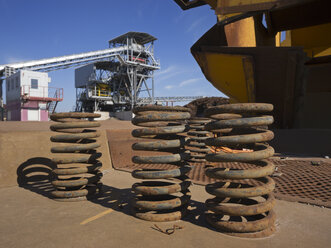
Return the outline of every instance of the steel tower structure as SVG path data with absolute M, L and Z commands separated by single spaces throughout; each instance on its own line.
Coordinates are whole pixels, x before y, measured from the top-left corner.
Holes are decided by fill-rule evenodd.
M 154 71 L 160 68 L 160 63 L 154 56 L 154 42 L 156 38 L 147 33 L 135 32 L 129 32 L 109 41 L 109 48 L 120 51 L 116 55 L 111 57 L 106 61 L 99 61 L 76 69 L 75 74 L 76 98 L 76 111 L 92 112 L 97 111 L 108 111 L 112 112 L 116 111 L 131 110 L 133 106 L 141 104 L 150 104 L 154 102 Z

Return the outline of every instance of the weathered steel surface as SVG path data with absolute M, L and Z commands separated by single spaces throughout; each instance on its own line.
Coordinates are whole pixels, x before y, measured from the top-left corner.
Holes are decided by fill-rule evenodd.
M 331 173 L 331 164 L 324 161 L 317 166 L 312 164 L 310 160 L 286 159 L 273 158 L 265 160 L 267 161 L 272 172 L 276 166 L 278 175 L 273 177 L 276 183 L 274 194 L 277 199 L 311 204 L 331 208 L 331 185 L 330 181 Z M 259 177 L 264 174 L 269 174 L 268 172 L 264 173 L 263 170 L 267 165 L 261 161 L 254 161 L 253 164 L 245 162 L 224 162 L 214 163 L 214 168 L 210 169 L 209 162 L 198 163 L 194 163 L 194 166 L 188 174 L 193 183 L 204 185 L 216 182 L 225 179 L 228 173 L 237 178 L 248 178 L 252 172 L 252 178 Z M 114 162 L 115 169 L 131 172 L 138 169 L 147 168 L 147 165 L 141 164 L 122 164 Z M 169 164 L 154 164 L 149 166 L 150 169 L 160 170 L 173 169 L 174 166 Z M 206 176 L 205 170 L 216 170 L 212 177 Z M 216 174 L 224 172 L 220 179 L 216 178 Z M 260 183 L 255 180 L 251 180 L 252 185 Z M 242 176 L 241 171 L 248 173 Z M 224 168 L 231 168 L 231 171 Z M 258 167 L 256 171 L 254 167 Z M 259 162 L 260 164 L 254 165 Z
M 175 126 L 168 126 L 162 127 L 146 128 L 136 129 L 132 131 L 132 136 L 135 137 L 142 137 L 150 135 L 163 134 L 174 134 L 183 132 L 186 130 L 186 126 L 184 125 L 179 125 Z
M 223 168 L 216 168 L 208 169 L 208 171 L 206 171 L 206 175 L 211 178 L 222 179 L 244 179 L 259 178 L 264 177 L 273 173 L 275 169 L 275 165 L 274 164 L 270 162 L 265 160 L 260 160 L 262 161 L 255 161 L 252 163 L 247 163 L 258 166 L 258 168 L 242 169 L 231 170 L 227 170 Z
M 223 136 L 215 138 L 210 138 L 205 141 L 206 144 L 210 146 L 232 145 L 235 145 L 239 143 L 241 144 L 245 144 L 261 142 L 265 142 L 270 140 L 273 139 L 274 135 L 272 131 L 266 130 L 261 130 L 259 134 L 257 129 L 256 131 L 255 129 L 255 133 L 251 134 L 235 135 L 231 135 L 229 132 L 228 136 Z
M 163 112 L 152 111 L 148 112 L 144 112 L 144 114 L 142 115 L 136 115 L 134 119 L 133 117 L 132 123 L 135 125 L 142 126 L 147 123 L 150 122 L 157 122 L 172 121 L 185 120 L 189 118 L 190 117 L 190 113 L 188 112 Z
M 235 198 L 228 200 L 225 198 L 218 198 L 210 199 L 206 201 L 206 205 L 208 209 L 218 214 L 225 214 L 231 216 L 248 216 L 261 214 L 265 213 L 269 211 L 274 207 L 275 203 L 275 199 L 272 194 L 263 196 L 266 200 L 263 202 L 259 202 L 253 199 L 245 198 Z M 220 205 L 221 202 L 228 203 L 239 204 L 234 206 L 227 206 L 226 204 Z
M 197 162 L 206 162 L 205 157 L 208 152 L 209 152 L 209 148 L 206 147 L 205 143 L 206 139 L 207 139 L 212 136 L 210 132 L 205 130 L 204 131 L 205 126 L 209 121 L 210 123 L 210 119 L 206 118 L 193 118 L 188 121 L 189 126 L 189 130 L 187 133 L 189 137 L 188 136 L 186 147 L 187 149 L 190 153 L 190 157 L 189 161 L 194 163 Z
M 91 138 L 95 138 L 100 137 L 100 132 L 91 132 L 89 133 L 82 133 L 72 134 L 56 135 L 51 137 L 51 141 L 54 142 L 72 141 L 77 140 Z
M 226 234 L 239 237 L 252 238 L 260 238 L 264 237 L 269 236 L 276 230 L 274 226 L 276 217 L 274 212 L 275 211 L 271 210 L 262 217 L 258 215 L 261 219 L 256 219 L 258 220 L 244 222 L 228 221 L 220 221 L 215 218 L 215 215 L 209 214 L 206 215 L 206 221 L 218 230 L 222 231 Z
M 215 121 L 207 124 L 205 129 L 210 131 L 211 130 L 226 128 L 234 128 L 247 127 L 256 126 L 269 125 L 273 123 L 273 117 L 271 116 L 263 116 L 261 117 L 254 117 L 235 119 L 225 120 Z
M 246 162 L 260 160 L 265 159 L 274 155 L 274 150 L 273 148 L 269 146 L 264 144 L 258 143 L 259 144 L 255 144 L 253 148 L 254 150 L 253 152 L 241 153 L 228 153 L 220 151 L 218 153 L 214 154 L 207 154 L 206 156 L 206 160 L 212 162 L 232 162 L 230 161 L 237 162 Z
M 134 208 L 132 212 L 135 217 L 148 221 L 159 222 L 163 222 L 179 220 L 185 216 L 187 210 L 187 206 L 182 206 L 178 209 L 173 209 L 169 211 L 163 211 L 166 213 L 164 213 L 160 211 L 156 211 L 150 212 L 152 211 L 145 212 L 137 211 L 137 208 Z
M 191 183 L 185 175 L 191 170 L 191 166 L 185 165 L 190 155 L 184 151 L 184 146 L 186 142 L 185 137 L 177 134 L 186 130 L 186 126 L 178 122 L 188 119 L 190 115 L 187 108 L 181 107 L 168 107 L 151 105 L 153 106 L 149 106 L 137 107 L 132 111 L 137 115 L 133 118 L 132 123 L 143 128 L 133 130 L 132 135 L 136 137 L 148 139 L 152 141 L 139 142 L 132 145 L 132 150 L 139 150 L 165 152 L 168 154 L 153 156 L 136 156 L 132 157 L 132 162 L 140 164 L 170 164 L 177 167 L 170 170 L 152 170 L 146 169 L 133 171 L 132 175 L 134 178 L 154 180 L 176 178 L 180 182 L 150 181 L 144 181 L 133 185 L 132 189 L 135 193 L 135 197 L 132 201 L 133 215 L 144 220 L 155 221 L 171 221 L 180 219 L 183 215 L 186 209 L 191 196 L 188 188 Z
M 181 154 L 177 154 L 158 156 L 143 156 L 145 157 L 139 156 L 134 156 L 131 160 L 135 163 L 148 164 L 170 163 L 174 163 L 179 162 L 185 160 L 189 157 L 189 155 L 184 153 L 179 153 Z
M 221 148 L 215 153 L 206 154 L 206 160 L 210 162 L 243 162 L 256 166 L 248 169 L 214 168 L 206 169 L 206 175 L 211 178 L 221 179 L 223 181 L 206 185 L 206 191 L 217 197 L 206 200 L 206 206 L 209 212 L 206 217 L 207 221 L 215 228 L 230 235 L 242 237 L 263 237 L 271 234 L 274 230 L 275 215 L 272 209 L 274 205 L 274 198 L 272 193 L 275 188 L 275 182 L 270 176 L 274 171 L 275 167 L 270 161 L 264 160 L 274 155 L 274 149 L 268 145 L 260 142 L 267 142 L 273 138 L 273 132 L 258 127 L 261 126 L 266 126 L 273 123 L 273 116 L 264 116 L 264 112 L 269 112 L 273 110 L 272 104 L 260 104 L 249 103 L 245 104 L 232 104 L 213 107 L 206 111 L 206 115 L 216 120 L 207 124 L 205 129 L 211 131 L 229 128 L 228 132 L 223 132 L 222 136 L 207 139 L 205 144 Z M 233 180 L 241 180 L 239 183 Z M 242 183 L 243 179 L 248 183 Z M 253 185 L 250 182 L 255 181 Z
M 102 164 L 98 160 L 102 155 L 96 152 L 96 148 L 100 147 L 100 143 L 96 143 L 96 139 L 100 136 L 100 132 L 89 128 L 94 127 L 99 127 L 100 123 L 93 121 L 93 118 L 100 117 L 100 115 L 91 113 L 59 113 L 51 115 L 51 120 L 59 123 L 50 125 L 50 130 L 57 132 L 65 133 L 66 134 L 55 135 L 50 138 L 51 142 L 61 143 L 66 145 L 56 146 L 51 148 L 51 153 L 61 154 L 51 160 L 58 166 L 52 172 L 53 176 L 52 183 L 56 190 L 51 193 L 56 201 L 75 201 L 84 200 L 100 191 L 102 174 L 100 171 Z M 68 153 L 73 154 L 68 157 Z
M 95 143 L 93 144 L 79 144 L 67 146 L 52 147 L 51 150 L 52 153 L 70 153 L 78 151 L 86 151 L 98 148 L 99 146 L 100 148 L 100 144 Z
M 72 112 L 65 112 L 63 113 L 56 113 L 51 115 L 50 119 L 54 121 L 61 121 L 66 118 L 74 119 L 89 118 L 98 118 L 102 116 L 100 114 L 90 113 Z
M 251 197 L 255 197 L 268 194 L 272 192 L 274 190 L 275 186 L 274 180 L 269 177 L 261 177 L 263 178 L 259 178 L 256 180 L 263 182 L 263 185 L 256 186 L 252 186 L 248 184 L 238 183 L 220 183 L 220 182 L 212 184 L 208 184 L 206 187 L 206 191 L 209 193 L 218 197 L 229 197 L 236 198 Z
M 182 166 L 180 167 L 175 169 L 169 170 L 149 170 L 145 169 L 141 170 L 136 170 L 132 172 L 132 176 L 136 178 L 143 179 L 166 179 L 175 177 L 179 177 L 184 175 L 188 173 L 191 169 L 191 167 L 187 166 Z
M 258 103 L 248 103 L 250 104 L 244 103 L 239 103 L 237 104 L 233 104 L 221 105 L 213 107 L 208 108 L 205 113 L 205 115 L 209 117 L 210 115 L 219 114 L 231 114 L 229 113 L 237 114 L 246 113 L 244 114 L 251 113 L 261 113 L 270 112 L 274 109 L 272 104 Z
M 187 191 L 187 190 L 191 183 L 187 178 L 183 178 L 183 181 L 179 183 L 174 183 L 158 181 L 146 181 L 139 183 L 134 184 L 132 187 L 133 191 L 138 194 L 151 195 L 167 195 L 180 192 L 183 191 Z

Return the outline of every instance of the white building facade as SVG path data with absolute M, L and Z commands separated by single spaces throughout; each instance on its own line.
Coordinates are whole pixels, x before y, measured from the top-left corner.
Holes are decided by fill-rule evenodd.
M 16 121 L 48 121 L 48 115 L 52 101 L 53 102 L 63 101 L 63 89 L 47 87 L 50 82 L 50 80 L 47 73 L 25 70 L 21 70 L 6 78 L 6 98 L 7 120 Z

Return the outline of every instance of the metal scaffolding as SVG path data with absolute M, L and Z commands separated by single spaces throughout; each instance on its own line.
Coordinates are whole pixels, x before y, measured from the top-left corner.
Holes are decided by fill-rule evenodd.
M 75 74 L 76 98 L 76 111 L 84 111 L 88 112 L 101 111 L 109 111 L 111 112 L 129 110 L 134 106 L 140 103 L 140 98 L 144 96 L 144 104 L 150 104 L 154 103 L 154 71 L 160 68 L 160 63 L 154 56 L 154 42 L 156 38 L 146 33 L 134 32 L 129 32 L 109 41 L 109 45 L 110 49 L 119 49 L 120 51 L 116 55 L 111 57 L 106 61 L 96 62 L 76 69 Z

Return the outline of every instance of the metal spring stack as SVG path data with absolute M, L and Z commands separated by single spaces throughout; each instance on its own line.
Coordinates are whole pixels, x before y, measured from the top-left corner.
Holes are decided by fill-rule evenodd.
M 209 211 L 206 216 L 208 223 L 218 230 L 234 236 L 253 238 L 265 237 L 271 235 L 274 231 L 275 215 L 273 209 L 275 203 L 275 199 L 273 193 L 275 186 L 273 179 L 269 177 L 273 172 L 275 167 L 270 161 L 265 160 L 274 155 L 274 149 L 265 143 L 274 137 L 273 133 L 264 127 L 273 123 L 273 116 L 262 114 L 272 111 L 274 107 L 270 104 L 255 103 L 245 103 L 243 104 L 231 104 L 218 106 L 210 108 L 206 111 L 206 116 L 215 119 L 215 121 L 208 123 L 205 128 L 210 131 L 218 131 L 223 135 L 215 138 L 210 138 L 205 141 L 207 145 L 221 148 L 218 152 L 208 154 L 205 159 L 210 162 L 239 162 L 244 163 L 245 167 L 241 169 L 236 167 L 237 163 L 233 163 L 229 166 L 220 166 L 224 168 L 214 168 L 206 170 L 206 175 L 211 178 L 220 179 L 222 181 L 216 183 L 207 185 L 205 190 L 216 198 L 206 200 L 206 206 Z M 233 152 L 228 152 L 229 148 Z
M 53 178 L 52 183 L 56 190 L 51 193 L 56 201 L 75 201 L 84 200 L 98 193 L 101 186 L 100 180 L 102 176 L 100 169 L 102 165 L 98 160 L 102 155 L 95 150 L 100 146 L 96 139 L 100 136 L 100 132 L 90 128 L 100 127 L 100 122 L 90 120 L 101 116 L 99 114 L 87 113 L 59 113 L 51 115 L 50 119 L 58 123 L 50 125 L 51 130 L 62 134 L 52 136 L 50 141 L 64 143 L 59 146 L 51 147 L 51 153 L 60 153 L 61 155 L 51 159 L 57 166 L 53 171 Z
M 193 118 L 189 120 L 188 121 L 189 127 L 187 145 L 187 149 L 190 153 L 190 157 L 189 161 L 193 163 L 197 163 L 206 162 L 205 158 L 206 154 L 210 151 L 206 146 L 204 142 L 206 139 L 210 137 L 211 133 L 207 131 L 204 130 L 205 125 L 209 122 L 210 122 L 210 119 L 204 118 Z
M 132 123 L 143 128 L 133 130 L 132 135 L 139 138 L 152 139 L 133 144 L 132 149 L 139 151 L 155 151 L 163 155 L 145 156 L 133 156 L 132 161 L 138 164 L 158 164 L 175 165 L 174 169 L 146 169 L 136 170 L 131 173 L 133 177 L 139 179 L 149 179 L 132 185 L 132 190 L 136 193 L 132 203 L 133 207 L 133 215 L 141 219 L 151 221 L 172 221 L 181 219 L 185 213 L 190 199 L 190 194 L 189 187 L 191 183 L 189 179 L 186 175 L 192 168 L 185 163 L 189 156 L 184 150 L 185 141 L 185 137 L 178 134 L 186 131 L 186 126 L 183 122 L 191 117 L 187 108 L 181 107 L 168 107 L 164 106 L 148 105 L 149 106 L 136 107 L 133 111 L 136 116 L 133 118 Z M 164 179 L 179 179 L 171 182 L 163 180 Z

